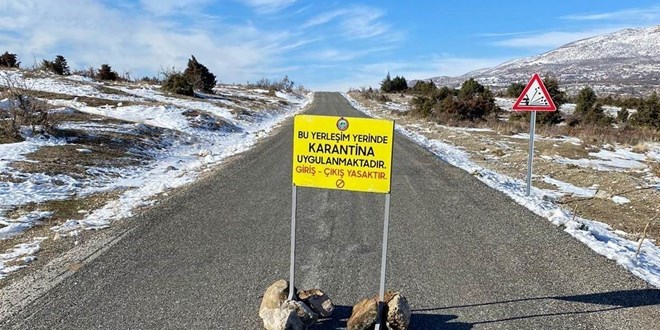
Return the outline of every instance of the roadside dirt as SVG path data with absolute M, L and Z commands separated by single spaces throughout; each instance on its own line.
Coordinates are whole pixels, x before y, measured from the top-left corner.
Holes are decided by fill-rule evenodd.
M 589 153 L 610 149 L 612 146 L 594 145 L 575 139 L 564 138 L 539 138 L 535 143 L 534 173 L 533 186 L 541 189 L 557 190 L 556 186 L 542 181 L 545 176 L 566 182 L 578 187 L 600 190 L 599 197 L 588 198 L 566 195 L 556 201 L 566 209 L 575 212 L 582 217 L 606 223 L 616 230 L 624 231 L 626 237 L 633 240 L 639 239 L 647 223 L 660 214 L 660 190 L 645 188 L 645 177 L 652 173 L 657 176 L 660 164 L 651 161 L 647 162 L 648 170 L 600 171 L 569 164 L 560 164 L 552 159 L 558 157 L 573 159 L 589 158 Z M 492 122 L 484 122 L 473 126 L 490 129 L 486 131 L 439 125 L 426 120 L 405 115 L 382 103 L 366 99 L 358 93 L 351 93 L 353 98 L 382 116 L 395 119 L 398 125 L 414 125 L 416 131 L 431 139 L 436 139 L 458 147 L 469 153 L 472 161 L 483 167 L 520 180 L 526 180 L 528 151 L 528 138 L 515 135 L 525 131 L 522 127 L 514 130 L 510 130 L 515 124 L 500 124 Z M 656 239 L 656 246 L 660 237 L 660 219 L 656 219 L 647 234 L 647 238 Z M 395 103 L 404 104 L 409 101 L 409 97 L 397 95 L 388 95 Z M 627 198 L 631 202 L 624 204 L 617 204 L 612 199 L 613 195 Z

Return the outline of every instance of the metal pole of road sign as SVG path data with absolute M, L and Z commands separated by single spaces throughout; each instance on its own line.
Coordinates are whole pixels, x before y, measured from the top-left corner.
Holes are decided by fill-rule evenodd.
M 536 123 L 536 111 L 531 111 L 530 128 L 530 134 L 529 149 L 528 168 L 527 179 L 526 196 L 530 196 L 531 191 L 532 171 L 533 162 L 534 146 L 535 125 Z
M 291 237 L 290 260 L 290 271 L 289 290 L 289 294 L 288 299 L 291 300 L 293 299 L 294 289 L 295 265 L 295 252 L 296 230 L 296 223 L 297 201 L 297 190 L 296 185 L 292 185 L 292 204 L 291 227 Z
M 377 321 L 375 326 L 375 330 L 380 330 L 382 311 L 384 302 L 385 284 L 386 271 L 387 251 L 388 240 L 389 222 L 390 198 L 390 193 L 386 194 L 385 206 L 383 237 L 381 267 L 380 287 L 379 292 L 380 300 L 378 303 L 378 316 Z

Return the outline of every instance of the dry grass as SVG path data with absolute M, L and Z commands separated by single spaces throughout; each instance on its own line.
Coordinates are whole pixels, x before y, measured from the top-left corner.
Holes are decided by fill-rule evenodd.
M 17 161 L 10 164 L 11 167 L 25 173 L 43 173 L 50 175 L 66 174 L 78 179 L 86 177 L 89 175 L 86 171 L 88 167 L 119 167 L 136 166 L 140 164 L 140 161 L 126 154 L 126 150 L 109 146 L 81 145 L 65 145 L 61 146 L 48 146 L 42 147 L 37 151 L 27 155 L 27 161 Z M 85 153 L 77 151 L 77 149 L 89 149 L 93 153 Z
M 632 150 L 633 152 L 642 154 L 647 152 L 650 150 L 648 144 L 643 142 L 640 142 L 632 147 Z
M 82 96 L 75 96 L 67 94 L 58 93 L 41 91 L 31 91 L 32 95 L 36 97 L 44 99 L 59 100 L 71 100 L 77 99 L 78 102 L 84 103 L 88 106 L 94 107 L 107 106 L 109 105 L 114 106 L 121 102 L 123 106 L 140 105 L 153 105 L 153 102 L 144 102 L 122 101 L 99 98 L 94 97 Z
M 42 203 L 26 205 L 20 208 L 13 210 L 7 214 L 8 217 L 14 218 L 26 213 L 38 210 L 46 210 L 53 211 L 53 217 L 46 219 L 29 230 L 29 234 L 16 236 L 5 240 L 0 240 L 0 251 L 6 251 L 18 244 L 31 241 L 31 238 L 26 238 L 26 236 L 32 237 L 50 237 L 41 243 L 41 250 L 39 251 L 37 260 L 29 264 L 28 269 L 11 274 L 6 278 L 0 280 L 0 288 L 8 284 L 17 276 L 21 276 L 30 271 L 44 266 L 52 259 L 70 249 L 76 244 L 76 241 L 84 240 L 95 234 L 93 231 L 81 231 L 75 239 L 56 239 L 57 237 L 50 228 L 54 226 L 59 225 L 70 219 L 83 219 L 87 214 L 87 212 L 102 207 L 110 201 L 116 199 L 123 191 L 115 191 L 108 193 L 96 194 L 64 201 L 54 201 Z
M 620 130 L 591 127 L 586 128 L 562 126 L 544 127 L 539 125 L 538 133 L 547 138 L 569 136 L 579 137 L 582 142 L 578 144 L 572 141 L 540 139 L 536 140 L 535 145 L 534 173 L 537 178 L 533 181 L 533 185 L 538 188 L 556 190 L 555 186 L 542 181 L 543 176 L 547 176 L 585 188 L 594 186 L 610 195 L 618 195 L 630 199 L 631 203 L 620 205 L 615 203 L 610 199 L 564 197 L 559 202 L 564 204 L 566 209 L 572 210 L 577 206 L 579 216 L 603 222 L 617 229 L 629 233 L 629 239 L 636 239 L 650 219 L 660 212 L 660 192 L 653 189 L 640 189 L 647 173 L 631 171 L 623 172 L 603 172 L 566 164 L 560 164 L 548 158 L 562 157 L 572 159 L 591 158 L 588 153 L 598 151 L 605 144 L 621 143 L 625 145 L 634 146 L 639 143 L 636 152 L 642 152 L 648 149 L 640 141 L 658 139 L 660 132 L 643 129 L 624 128 Z M 426 119 L 403 115 L 384 109 L 382 104 L 353 95 L 356 99 L 373 109 L 379 109 L 380 114 L 395 118 L 400 125 L 414 124 L 420 127 L 418 132 L 430 138 L 442 140 L 462 148 L 470 154 L 472 161 L 481 166 L 516 179 L 525 180 L 528 145 L 528 139 L 511 138 L 515 134 L 528 132 L 528 123 L 513 121 L 484 121 L 477 123 L 458 123 L 459 127 L 470 127 L 493 128 L 490 132 L 467 132 L 451 128 L 442 128 Z M 646 163 L 652 173 L 660 178 L 660 163 L 650 161 Z M 648 236 L 660 240 L 660 226 L 652 226 Z

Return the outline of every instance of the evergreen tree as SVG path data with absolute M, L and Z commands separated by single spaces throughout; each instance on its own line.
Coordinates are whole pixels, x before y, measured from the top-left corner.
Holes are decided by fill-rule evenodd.
M 603 105 L 599 102 L 595 93 L 590 87 L 585 87 L 579 91 L 576 101 L 576 109 L 574 114 L 577 120 L 585 124 L 608 125 L 612 123 L 613 119 L 605 114 L 603 110 Z
M 173 73 L 168 75 L 165 81 L 161 87 L 163 90 L 177 94 L 190 96 L 194 96 L 193 86 L 188 80 L 182 73 L 178 72 L 179 73 Z
M 510 84 L 506 91 L 506 94 L 508 97 L 517 98 L 521 95 L 526 85 L 522 83 L 513 83 L 511 84 Z
M 385 78 L 381 83 L 381 88 L 380 88 L 382 92 L 388 93 L 392 91 L 392 80 L 389 72 L 388 72 Z
M 585 123 L 589 123 L 591 124 L 604 126 L 609 125 L 613 122 L 613 118 L 607 116 L 604 112 L 602 103 L 598 102 L 592 106 L 592 107 L 582 118 Z
M 576 101 L 575 115 L 578 117 L 583 117 L 587 116 L 589 111 L 593 108 L 597 101 L 597 97 L 595 93 L 591 88 L 587 86 L 580 90 L 577 96 Z
M 13 68 L 19 68 L 20 64 L 18 61 L 17 55 L 15 54 L 10 53 L 6 51 L 4 54 L 0 55 L 0 66 L 4 67 Z
M 412 89 L 414 93 L 424 95 L 432 95 L 437 89 L 436 85 L 431 81 L 423 81 L 419 80 L 421 81 L 417 81 L 415 85 Z
M 472 78 L 470 78 L 463 83 L 459 92 L 458 98 L 464 100 L 469 99 L 475 96 L 475 94 L 483 93 L 485 87 Z
M 392 80 L 391 85 L 391 92 L 399 92 L 404 91 L 408 89 L 407 80 L 403 77 L 397 76 Z
M 194 89 L 200 90 L 206 93 L 213 93 L 213 89 L 217 83 L 215 75 L 209 71 L 207 67 L 197 61 L 197 59 L 192 55 L 190 60 L 188 60 L 188 64 L 183 74 L 185 76 L 189 83 L 193 85 Z
M 42 69 L 50 71 L 55 73 L 59 75 L 70 75 L 70 70 L 67 63 L 66 59 L 61 55 L 57 55 L 54 61 L 43 60 Z
M 113 80 L 111 81 L 117 80 L 118 76 L 118 74 L 112 70 L 111 66 L 107 64 L 102 64 L 100 69 L 98 71 L 97 78 L 101 80 Z
M 651 127 L 652 128 L 660 128 L 660 100 L 659 100 L 656 92 L 654 92 L 649 98 L 644 101 L 641 107 L 639 107 L 637 113 L 630 119 L 635 125 Z

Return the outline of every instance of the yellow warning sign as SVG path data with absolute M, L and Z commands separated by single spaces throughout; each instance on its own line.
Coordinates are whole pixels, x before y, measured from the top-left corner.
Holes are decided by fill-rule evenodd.
M 394 122 L 390 120 L 363 118 L 325 116 L 312 115 L 297 115 L 294 120 L 293 153 L 293 184 L 298 186 L 380 193 L 390 193 L 390 188 Z

